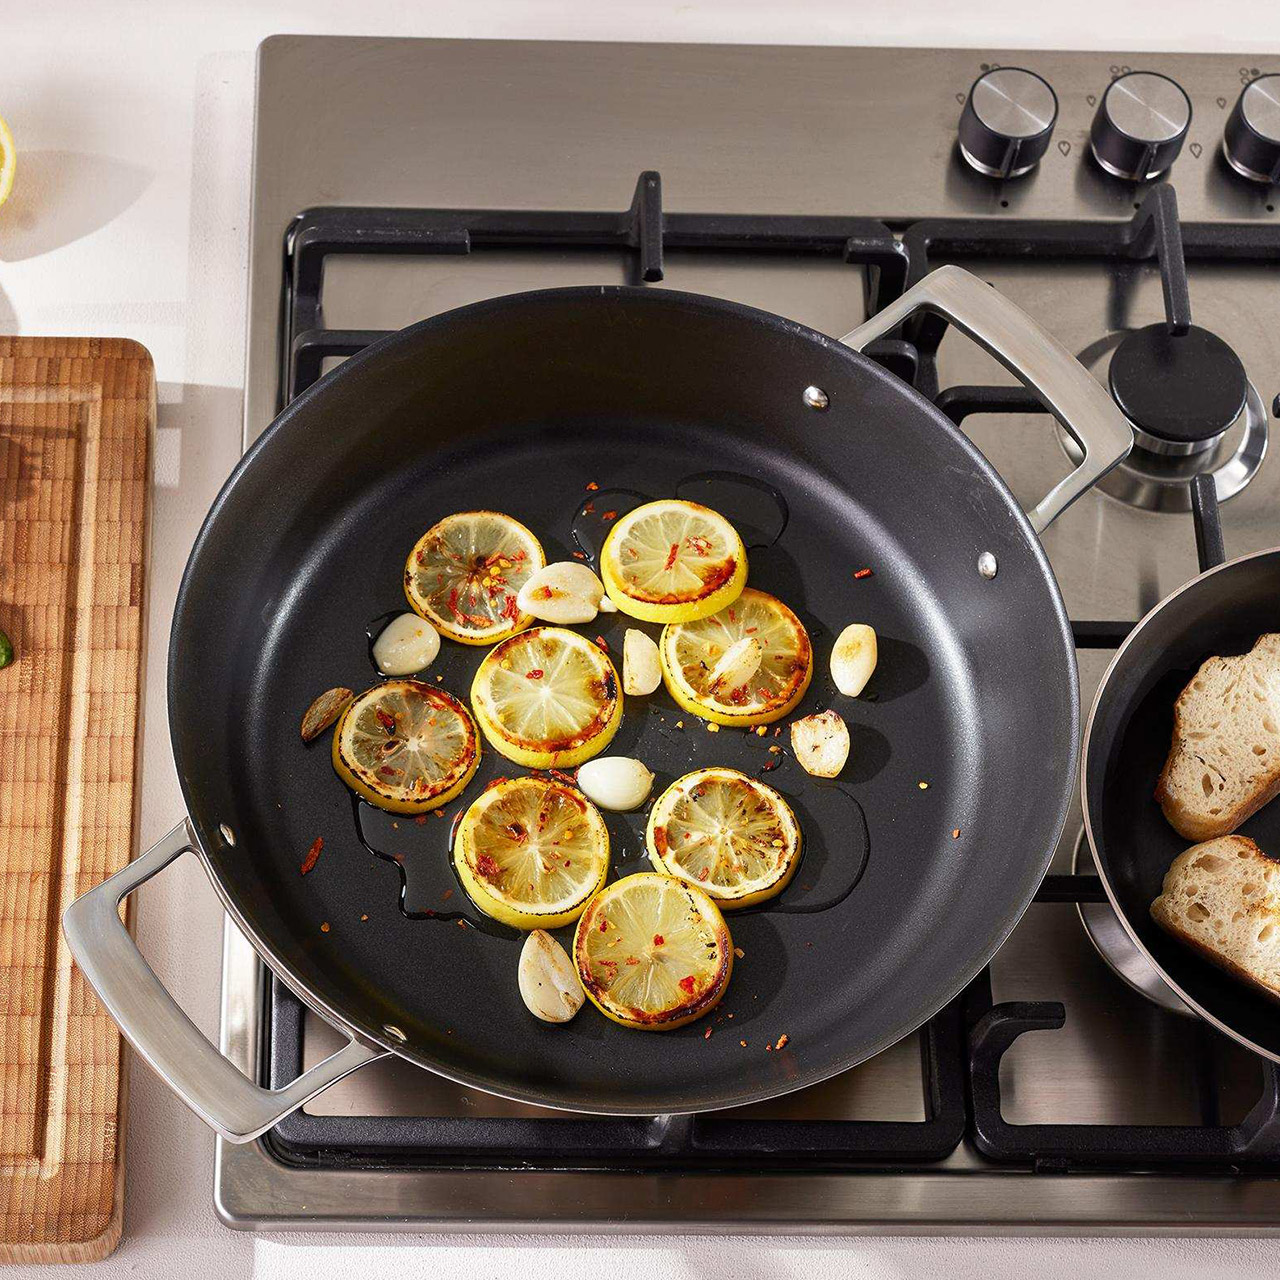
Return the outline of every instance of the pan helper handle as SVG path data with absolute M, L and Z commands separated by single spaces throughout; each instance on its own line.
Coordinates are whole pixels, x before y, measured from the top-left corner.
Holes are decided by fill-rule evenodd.
M 214 1047 L 173 1000 L 132 940 L 119 915 L 119 905 L 127 895 L 185 853 L 199 851 L 194 833 L 185 819 L 142 855 L 100 885 L 77 898 L 63 914 L 63 928 L 70 950 L 84 975 L 133 1047 L 200 1118 L 231 1143 L 249 1142 L 328 1087 L 366 1063 L 387 1055 L 384 1049 L 353 1038 L 343 1047 L 280 1090 L 261 1088 L 246 1077 Z
M 1062 345 L 1018 307 L 978 277 L 952 264 L 936 269 L 839 341 L 860 352 L 871 342 L 891 331 L 920 309 L 936 313 L 961 330 L 1008 368 L 1044 405 L 1076 441 L 1083 453 L 1082 462 L 1027 513 L 1033 528 L 1039 535 L 1070 505 L 1128 455 L 1133 443 L 1132 430 L 1108 393 Z

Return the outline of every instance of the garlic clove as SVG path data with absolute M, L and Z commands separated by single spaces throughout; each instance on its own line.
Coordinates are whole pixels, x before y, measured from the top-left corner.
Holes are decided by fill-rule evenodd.
M 325 729 L 334 723 L 355 697 L 351 688 L 337 687 L 320 694 L 311 704 L 304 715 L 300 731 L 303 742 L 311 742 Z
M 856 696 L 862 692 L 876 668 L 878 657 L 877 635 L 874 629 L 866 624 L 854 623 L 845 627 L 837 639 L 831 653 L 830 666 L 832 676 L 838 690 L 846 696 Z
M 708 688 L 709 692 L 720 699 L 730 696 L 748 684 L 758 671 L 763 657 L 763 647 L 755 636 L 746 636 L 731 644 L 718 659 L 711 671 Z
M 517 597 L 517 606 L 520 611 L 537 619 L 559 625 L 590 622 L 597 616 L 604 593 L 603 583 L 587 565 L 574 561 L 550 563 L 532 575 L 523 585 Z
M 553 1023 L 569 1022 L 585 1003 L 582 987 L 569 956 L 557 940 L 540 928 L 529 933 L 521 950 L 518 967 L 518 982 L 521 998 L 531 1013 L 542 1021 Z
M 630 757 L 604 757 L 590 760 L 579 767 L 576 777 L 577 786 L 589 799 L 602 808 L 617 811 L 634 810 L 644 803 L 651 790 L 655 775 L 641 762 Z
M 440 647 L 440 637 L 432 624 L 415 613 L 406 612 L 392 619 L 376 638 L 373 645 L 373 659 L 380 672 L 388 676 L 411 676 L 428 668 L 438 655 Z
M 625 695 L 646 695 L 654 692 L 661 682 L 661 667 L 658 646 L 647 634 L 636 629 L 628 629 L 624 636 L 623 659 L 623 683 Z
M 850 740 L 847 727 L 841 716 L 832 709 L 793 721 L 790 727 L 792 748 L 796 759 L 807 772 L 817 777 L 834 778 L 842 771 L 850 752 Z

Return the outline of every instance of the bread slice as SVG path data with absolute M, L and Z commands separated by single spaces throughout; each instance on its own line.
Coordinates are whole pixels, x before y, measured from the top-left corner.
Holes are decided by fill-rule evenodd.
M 1206 660 L 1176 701 L 1172 744 L 1154 795 L 1171 825 L 1186 839 L 1202 841 L 1228 834 L 1280 793 L 1280 634 L 1264 634 L 1248 654 L 1230 658 L 1212 657 Z
M 1250 838 L 1235 835 L 1195 845 L 1174 858 L 1164 878 L 1161 895 L 1151 903 L 1151 916 L 1162 928 L 1232 974 L 1280 1000 L 1280 863 L 1268 858 Z

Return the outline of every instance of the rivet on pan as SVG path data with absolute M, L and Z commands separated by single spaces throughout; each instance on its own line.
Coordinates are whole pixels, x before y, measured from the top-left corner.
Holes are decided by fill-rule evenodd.
M 979 574 L 988 580 L 994 579 L 998 571 L 998 563 L 995 556 L 990 551 L 984 551 L 978 557 L 977 566 Z
M 813 384 L 805 388 L 802 398 L 806 406 L 817 411 L 824 411 L 829 407 L 830 401 L 826 392 Z
M 385 1024 L 383 1028 L 384 1032 L 391 1038 L 400 1043 L 405 1043 L 407 1038 L 404 1032 L 399 1028 L 391 1024 Z
M 236 842 L 235 836 L 232 830 L 225 822 L 219 825 L 219 830 L 223 838 L 229 846 L 235 846 Z

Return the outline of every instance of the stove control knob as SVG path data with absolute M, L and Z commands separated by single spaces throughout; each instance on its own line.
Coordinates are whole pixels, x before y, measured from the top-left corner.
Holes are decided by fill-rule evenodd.
M 1135 181 L 1155 178 L 1169 168 L 1180 153 L 1191 119 L 1191 104 L 1184 90 L 1173 80 L 1156 72 L 1136 71 L 1121 76 L 1112 82 L 1103 95 L 1092 123 L 1090 138 L 1091 150 L 1098 164 L 1112 176 Z
M 1058 105 L 1053 89 L 1042 77 L 1021 68 L 1003 67 L 986 72 L 971 86 L 959 123 L 959 146 L 964 159 L 977 171 L 989 177 L 1007 178 L 1020 176 L 1030 171 L 1047 151 L 1057 117 Z
M 1231 113 L 1224 130 L 1223 147 L 1224 157 L 1234 170 L 1246 178 L 1266 184 L 1280 184 L 1280 74 L 1266 74 L 1255 79 L 1244 88 Z

